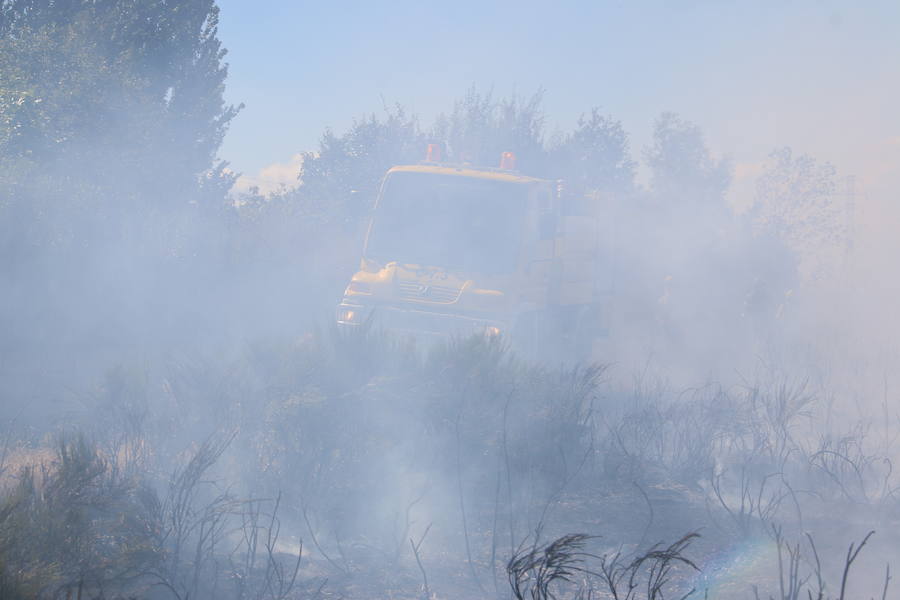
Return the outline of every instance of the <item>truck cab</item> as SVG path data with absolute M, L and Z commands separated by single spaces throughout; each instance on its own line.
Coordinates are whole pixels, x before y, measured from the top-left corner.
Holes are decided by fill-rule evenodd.
M 584 353 L 585 336 L 599 332 L 595 325 L 598 293 L 596 273 L 598 232 L 593 216 L 567 216 L 556 182 L 522 175 L 509 168 L 489 169 L 431 163 L 392 167 L 384 177 L 367 233 L 360 267 L 347 286 L 336 315 L 338 326 L 350 329 L 366 325 L 422 340 L 474 335 L 502 335 L 529 354 L 556 346 Z M 505 152 L 502 166 L 509 167 L 513 157 Z

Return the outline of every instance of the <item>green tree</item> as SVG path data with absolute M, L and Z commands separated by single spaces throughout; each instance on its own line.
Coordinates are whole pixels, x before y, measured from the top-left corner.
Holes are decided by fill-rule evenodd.
M 498 100 L 471 87 L 463 97 L 455 102 L 451 111 L 438 116 L 430 127 L 424 128 L 399 105 L 380 117 L 374 114 L 355 121 L 346 133 L 339 135 L 328 129 L 321 138 L 318 152 L 305 153 L 297 189 L 273 197 L 269 209 L 284 211 L 287 206 L 295 206 L 297 213 L 305 218 L 312 216 L 317 222 L 340 223 L 355 231 L 373 205 L 382 176 L 391 166 L 418 162 L 424 159 L 427 143 L 441 145 L 444 161 L 483 167 L 497 167 L 502 152 L 511 151 L 516 155 L 516 170 L 529 175 L 570 180 L 582 191 L 604 190 L 622 194 L 633 190 L 635 163 L 629 156 L 627 136 L 619 122 L 594 110 L 589 117 L 582 117 L 575 132 L 550 141 L 545 141 L 541 91 L 524 100 L 514 97 Z
M 463 97 L 455 102 L 451 113 L 438 116 L 432 128 L 431 135 L 434 141 L 442 143 L 447 151 L 447 159 L 453 162 L 468 163 L 478 166 L 497 166 L 502 153 L 508 151 L 516 154 L 518 170 L 535 175 L 543 174 L 546 169 L 546 148 L 544 142 L 544 116 L 542 108 L 543 91 L 538 91 L 527 99 L 513 97 L 495 100 L 491 92 L 483 93 L 472 86 Z
M 303 153 L 303 162 L 299 177 L 302 184 L 299 188 L 286 194 L 284 200 L 296 203 L 301 215 L 320 223 L 341 224 L 352 229 L 362 221 L 372 206 L 380 181 L 387 169 L 394 165 L 413 163 L 422 159 L 426 141 L 415 117 L 408 115 L 401 106 L 397 106 L 381 118 L 374 114 L 354 121 L 348 132 L 338 135 L 329 129 L 322 135 L 318 152 Z
M 227 74 L 223 50 L 217 36 L 218 10 L 213 0 L 178 0 L 162 3 L 133 0 L 77 0 L 63 3 L 40 0 L 0 0 L 0 162 L 3 168 L 2 184 L 7 201 L 0 209 L 3 218 L 31 231 L 30 243 L 43 246 L 78 239 L 80 244 L 117 235 L 134 235 L 133 225 L 151 215 L 216 196 L 230 183 L 216 155 L 228 124 L 238 109 L 223 102 L 224 81 Z
M 702 132 L 698 126 L 682 119 L 674 113 L 663 113 L 655 122 L 652 145 L 645 150 L 645 161 L 651 172 L 650 191 L 658 200 L 673 204 L 676 210 L 702 206 L 708 208 L 724 206 L 724 196 L 731 179 L 731 168 L 728 160 L 714 160 L 706 144 Z
M 0 312 L 0 378 L 15 377 L 30 385 L 25 369 L 56 359 L 64 366 L 76 352 L 81 360 L 105 343 L 133 346 L 135 330 L 141 327 L 146 339 L 159 339 L 162 319 L 178 320 L 184 313 L 208 315 L 215 299 L 192 292 L 198 281 L 208 282 L 222 252 L 229 207 L 225 192 L 232 181 L 216 155 L 228 125 L 239 109 L 225 104 L 223 97 L 227 66 L 217 32 L 219 12 L 214 0 L 0 0 L 0 289 L 5 290 Z M 2 392 L 15 394 L 10 384 Z
M 598 109 L 594 107 L 589 116 L 581 115 L 574 131 L 564 136 L 552 146 L 550 160 L 554 176 L 564 179 L 576 190 L 599 191 L 619 195 L 630 195 L 634 190 L 634 182 L 636 163 L 630 156 L 627 132 L 623 129 L 621 122 L 600 113 Z
M 762 174 L 757 179 L 755 201 L 750 213 L 757 227 L 777 237 L 803 257 L 807 274 L 818 277 L 829 267 L 839 262 L 852 243 L 853 194 L 851 185 L 842 186 L 836 168 L 828 162 L 821 162 L 809 155 L 794 153 L 790 147 L 781 147 L 772 152 Z

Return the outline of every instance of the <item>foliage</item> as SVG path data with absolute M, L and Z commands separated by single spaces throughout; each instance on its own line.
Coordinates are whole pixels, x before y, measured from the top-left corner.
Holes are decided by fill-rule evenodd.
M 496 166 L 502 152 L 509 151 L 516 153 L 518 169 L 524 173 L 549 178 L 566 178 L 583 191 L 598 189 L 627 194 L 632 190 L 635 166 L 628 154 L 627 136 L 619 122 L 593 109 L 589 117 L 582 117 L 571 134 L 550 140 L 545 139 L 545 120 L 542 106 L 543 92 L 539 91 L 526 99 L 515 97 L 496 99 L 491 92 L 483 93 L 472 87 L 457 101 L 449 113 L 440 114 L 429 127 L 424 127 L 400 105 L 386 109 L 383 116 L 372 115 L 355 121 L 346 133 L 339 135 L 328 129 L 321 138 L 319 151 L 306 153 L 299 177 L 302 186 L 275 198 L 296 205 L 301 213 L 320 221 L 356 225 L 371 209 L 382 177 L 391 165 L 417 163 L 424 159 L 426 143 L 437 143 L 443 150 L 443 158 L 446 162 L 479 166 Z
M 519 168 L 525 173 L 540 174 L 546 171 L 545 158 L 546 150 L 543 138 L 544 117 L 541 105 L 543 92 L 539 91 L 526 100 L 515 97 L 495 100 L 491 92 L 482 93 L 472 86 L 461 99 L 456 101 L 451 113 L 439 115 L 432 129 L 432 138 L 446 148 L 450 162 L 467 163 L 479 166 L 496 166 L 502 152 L 509 151 L 516 153 Z
M 152 528 L 148 519 L 147 492 L 141 481 L 125 476 L 116 461 L 102 455 L 84 436 L 61 437 L 57 445 L 53 463 L 26 467 L 18 476 L 16 487 L 4 499 L 4 507 L 0 512 L 0 594 L 4 597 L 49 597 L 76 592 L 95 595 L 105 588 L 126 586 L 157 560 L 158 552 L 152 541 Z
M 215 156 L 228 125 L 238 110 L 224 105 L 222 97 L 227 69 L 223 62 L 224 52 L 217 37 L 218 9 L 212 0 L 147 4 L 125 0 L 97 2 L 46 3 L 29 0 L 4 0 L 0 44 L 0 106 L 3 110 L 0 157 L 6 164 L 29 164 L 38 169 L 21 172 L 22 178 L 4 177 L 4 184 L 28 189 L 44 180 L 49 189 L 35 188 L 34 201 L 55 190 L 56 201 L 81 210 L 103 210 L 106 217 L 120 211 L 133 217 L 147 215 L 147 210 L 196 200 L 204 184 L 199 176 L 215 168 Z
M 852 188 L 843 190 L 835 166 L 804 154 L 796 154 L 790 147 L 781 147 L 772 152 L 763 172 L 757 180 L 755 202 L 751 213 L 758 227 L 772 232 L 802 256 L 815 276 L 820 276 L 827 263 L 825 257 L 831 257 L 830 264 L 835 264 L 852 243 L 851 223 L 853 208 Z
M 27 466 L 18 474 L 16 486 L 0 495 L 0 598 L 54 598 L 156 597 L 151 590 L 161 589 L 174 598 L 213 597 L 283 600 L 289 597 L 297 582 L 301 553 L 290 557 L 276 548 L 281 535 L 280 498 L 240 500 L 228 493 L 220 493 L 209 479 L 211 469 L 232 439 L 228 436 L 215 436 L 205 440 L 171 476 L 161 500 L 155 490 L 152 464 L 127 464 L 127 457 L 103 453 L 97 444 L 80 434 L 60 437 L 53 462 Z
M 83 0 L 48 2 L 41 0 L 1 0 L 0 5 L 0 261 L 0 285 L 6 292 L 0 318 L 4 335 L 0 347 L 4 382 L 13 381 L 40 362 L 61 366 L 71 363 L 70 351 L 79 352 L 84 359 L 110 349 L 133 347 L 137 330 L 174 333 L 163 321 L 199 313 L 199 303 L 213 301 L 183 291 L 202 279 L 219 281 L 226 258 L 226 236 L 233 214 L 225 193 L 234 178 L 216 156 L 226 130 L 239 109 L 225 104 L 223 97 L 227 69 L 217 31 L 219 14 L 214 0 L 137 1 L 133 0 Z M 106 331 L 102 344 L 90 331 Z M 61 349 L 67 341 L 77 348 Z
M 645 162 L 651 170 L 651 192 L 662 201 L 677 205 L 678 210 L 685 210 L 694 215 L 693 207 L 702 207 L 710 211 L 723 211 L 724 194 L 730 182 L 730 166 L 727 161 L 714 159 L 707 148 L 701 130 L 697 125 L 684 120 L 674 113 L 663 113 L 655 122 L 652 145 L 645 151 Z
M 368 214 L 374 200 L 382 175 L 393 165 L 419 161 L 425 138 L 419 128 L 417 119 L 408 115 L 402 107 L 387 109 L 383 121 L 374 115 L 354 121 L 348 132 L 340 136 L 328 129 L 321 138 L 319 152 L 304 152 L 302 168 L 299 177 L 303 184 L 298 190 L 287 195 L 295 197 L 303 214 L 318 221 L 355 225 Z
M 599 191 L 612 196 L 629 196 L 634 194 L 636 163 L 629 155 L 628 137 L 620 122 L 609 116 L 602 115 L 595 107 L 588 116 L 583 115 L 579 118 L 576 129 L 557 140 L 551 147 L 549 160 L 553 166 L 554 176 L 561 178 L 574 190 L 584 192 Z
M 225 54 L 217 37 L 218 10 L 213 0 L 150 3 L 125 0 L 50 2 L 34 0 L 3 0 L 0 42 L 0 234 L 4 260 L 0 267 L 0 279 L 29 296 L 51 296 L 55 291 L 44 288 L 45 281 L 76 267 L 88 276 L 64 283 L 89 294 L 89 284 L 114 286 L 109 257 L 116 256 L 135 264 L 209 253 L 208 243 L 197 243 L 198 220 L 221 220 L 232 177 L 215 157 L 226 130 L 238 109 L 224 104 Z

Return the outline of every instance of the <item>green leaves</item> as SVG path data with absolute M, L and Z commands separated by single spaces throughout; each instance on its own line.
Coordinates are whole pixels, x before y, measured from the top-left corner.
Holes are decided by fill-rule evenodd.
M 645 160 L 651 171 L 651 189 L 654 194 L 669 201 L 676 199 L 704 206 L 724 205 L 724 195 L 731 181 L 731 167 L 728 161 L 714 159 L 706 146 L 703 134 L 697 125 L 683 120 L 675 113 L 664 113 L 656 120 L 652 145 L 645 152 Z
M 200 175 L 215 167 L 215 158 L 226 129 L 239 108 L 224 105 L 223 94 L 227 68 L 217 34 L 218 10 L 213 1 L 137 2 L 133 0 L 113 0 L 48 3 L 37 0 L 4 0 L 0 47 L 0 162 L 26 158 L 58 172 L 57 178 L 101 181 L 101 193 L 109 203 L 131 197 L 134 202 L 155 205 L 174 195 L 183 203 L 200 188 Z M 72 194 L 65 201 L 79 202 Z
M 372 115 L 356 120 L 347 132 L 339 135 L 329 129 L 322 135 L 318 152 L 305 153 L 300 178 L 302 185 L 281 199 L 296 202 L 301 213 L 324 222 L 355 226 L 365 219 L 374 202 L 382 176 L 391 166 L 422 162 L 428 142 L 442 145 L 444 161 L 484 167 L 496 167 L 502 152 L 510 151 L 516 154 L 518 169 L 526 174 L 551 178 L 565 178 L 581 190 L 604 190 L 626 193 L 633 191 L 635 163 L 629 155 L 628 138 L 619 121 L 593 110 L 581 119 L 573 133 L 546 139 L 542 90 L 527 98 L 512 97 L 496 99 L 471 87 L 453 106 L 451 112 L 439 115 L 429 127 L 423 127 L 415 115 L 408 114 L 402 106 L 386 107 L 383 115 Z

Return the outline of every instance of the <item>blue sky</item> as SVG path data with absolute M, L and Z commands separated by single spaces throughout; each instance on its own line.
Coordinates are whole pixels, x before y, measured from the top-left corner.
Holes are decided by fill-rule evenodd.
M 840 2 L 835 0 L 775 2 L 686 1 L 652 2 L 318 2 L 221 0 L 220 37 L 229 52 L 228 100 L 247 104 L 233 124 L 220 154 L 237 170 L 253 177 L 278 176 L 276 166 L 300 151 L 314 150 L 324 128 L 345 129 L 355 117 L 381 109 L 382 103 L 400 102 L 427 120 L 444 110 L 472 84 L 501 96 L 544 89 L 549 130 L 571 128 L 579 114 L 595 106 L 623 121 L 636 156 L 649 139 L 653 119 L 662 111 L 672 110 L 702 126 L 714 151 L 734 159 L 739 179 L 753 174 L 770 149 L 783 144 L 833 162 L 844 172 L 858 174 L 877 187 L 892 178 L 900 153 L 900 29 L 900 2 Z

